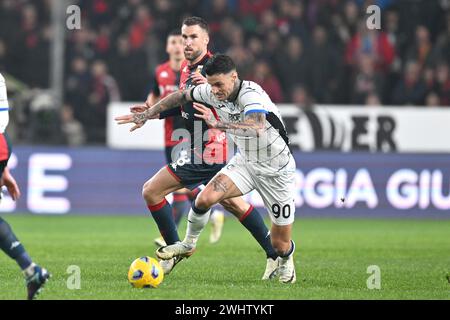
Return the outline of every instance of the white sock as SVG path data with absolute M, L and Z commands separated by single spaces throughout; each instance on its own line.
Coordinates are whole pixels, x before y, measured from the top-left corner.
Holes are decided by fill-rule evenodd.
M 35 271 L 34 269 L 36 265 L 35 263 L 32 263 L 30 266 L 23 270 L 23 273 L 26 278 L 27 278 L 33 275 Z
M 209 217 L 212 210 L 208 210 L 205 214 L 198 214 L 194 212 L 192 207 L 189 212 L 188 217 L 187 232 L 184 240 L 183 241 L 195 247 L 200 234 L 209 220 Z

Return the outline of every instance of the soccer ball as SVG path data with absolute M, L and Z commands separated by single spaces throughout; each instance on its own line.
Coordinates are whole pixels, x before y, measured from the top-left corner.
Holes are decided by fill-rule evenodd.
M 128 276 L 128 280 L 131 285 L 136 288 L 149 288 L 151 287 L 156 288 L 162 282 L 164 277 L 164 273 L 159 263 L 156 259 L 146 256 L 135 259 L 129 269 Z

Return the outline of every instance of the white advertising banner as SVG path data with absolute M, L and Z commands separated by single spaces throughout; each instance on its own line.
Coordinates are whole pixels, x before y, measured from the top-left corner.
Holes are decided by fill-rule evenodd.
M 164 121 L 158 120 L 149 121 L 141 128 L 132 132 L 128 131 L 132 128 L 132 124 L 122 125 L 118 125 L 114 119 L 117 116 L 128 114 L 131 106 L 138 104 L 137 102 L 123 102 L 117 103 L 117 102 L 109 105 L 107 115 L 107 145 L 112 148 L 119 149 L 133 149 L 156 150 L 162 150 L 164 146 Z
M 388 152 L 450 152 L 450 108 L 408 107 L 378 107 L 356 106 L 349 107 L 321 105 L 309 110 L 301 109 L 291 105 L 279 105 L 293 146 L 305 151 L 324 150 L 355 151 Z
M 450 152 L 450 108 L 410 107 L 378 107 L 356 106 L 347 107 L 331 105 L 319 105 L 311 109 L 304 109 L 288 104 L 280 104 L 279 107 L 285 123 L 293 148 L 308 151 L 331 150 L 348 152 L 353 151 L 388 152 L 411 152 L 446 153 Z M 107 131 L 107 142 L 109 147 L 123 149 L 146 149 L 161 150 L 164 146 L 164 138 L 163 121 L 155 120 L 150 121 L 142 128 L 132 133 L 128 132 L 132 125 L 117 125 L 114 120 L 117 115 L 126 114 L 134 103 L 130 102 L 112 103 L 108 108 Z

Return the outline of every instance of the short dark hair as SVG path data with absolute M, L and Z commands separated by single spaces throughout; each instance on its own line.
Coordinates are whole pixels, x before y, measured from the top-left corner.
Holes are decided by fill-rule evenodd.
M 192 16 L 185 19 L 184 20 L 182 24 L 182 25 L 191 26 L 197 25 L 207 32 L 208 34 L 209 32 L 209 28 L 208 24 L 203 18 L 195 16 Z
M 236 70 L 236 66 L 232 59 L 228 55 L 222 54 L 215 54 L 215 55 L 208 59 L 208 60 L 204 67 L 205 73 L 210 76 L 218 74 L 226 74 L 234 70 Z
M 181 30 L 179 29 L 173 29 L 168 35 L 168 37 L 173 36 L 181 36 Z

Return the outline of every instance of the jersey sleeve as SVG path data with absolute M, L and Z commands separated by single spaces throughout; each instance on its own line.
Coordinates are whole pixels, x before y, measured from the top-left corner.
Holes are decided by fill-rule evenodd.
M 264 104 L 264 100 L 262 96 L 258 91 L 252 89 L 248 89 L 242 93 L 240 97 L 240 103 L 243 108 L 245 116 L 246 115 L 252 113 L 259 112 L 267 114 L 269 112 L 268 111 Z
M 201 84 L 195 87 L 191 90 L 191 97 L 194 102 L 202 103 L 212 105 L 211 100 L 211 96 L 210 85 L 205 83 L 206 84 Z
M 154 96 L 158 97 L 160 96 L 160 92 L 159 85 L 157 79 L 156 74 L 154 74 L 153 79 L 153 83 L 151 88 L 151 92 Z

